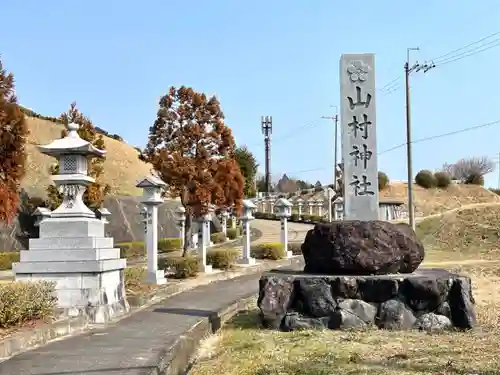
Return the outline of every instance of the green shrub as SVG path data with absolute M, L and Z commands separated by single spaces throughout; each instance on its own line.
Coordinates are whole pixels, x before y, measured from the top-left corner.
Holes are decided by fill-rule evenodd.
M 422 170 L 417 173 L 417 174 L 415 178 L 415 183 L 423 188 L 428 189 L 435 187 L 436 187 L 437 181 L 436 183 L 436 178 L 432 172 L 428 170 Z
M 253 245 L 251 248 L 251 256 L 257 259 L 262 259 L 277 260 L 285 258 L 286 255 L 284 247 L 282 243 L 277 242 L 275 243 L 264 243 Z
M 217 233 L 212 233 L 211 236 L 211 242 L 213 242 L 215 244 L 222 243 L 226 241 L 226 234 L 222 233 L 223 232 L 219 232 Z
M 298 221 L 299 219 L 299 215 L 294 213 L 294 215 L 293 213 L 290 217 L 290 221 L 295 222 L 293 221 Z
M 179 238 L 163 238 L 158 241 L 158 252 L 161 253 L 166 253 L 181 250 L 182 242 L 183 241 Z
M 231 240 L 233 240 L 237 238 L 239 234 L 239 228 L 228 228 L 227 231 L 227 237 Z
M 447 173 L 443 172 L 436 172 L 434 175 L 436 182 L 436 186 L 440 188 L 447 188 L 451 183 L 451 178 Z
M 302 243 L 296 242 L 290 242 L 292 243 L 288 243 L 288 251 L 291 251 L 293 255 L 302 255 L 302 252 L 301 247 Z
M 164 270 L 168 268 L 173 269 L 173 278 L 184 279 L 197 276 L 199 272 L 199 259 L 194 256 L 188 256 L 184 257 L 178 256 L 180 257 L 167 257 L 158 259 L 158 268 Z
M 379 171 L 378 174 L 378 190 L 380 191 L 384 189 L 388 186 L 390 181 L 388 175 L 383 172 Z
M 231 266 L 235 264 L 237 260 L 240 255 L 240 251 L 235 249 L 216 249 L 207 251 L 207 264 L 211 265 L 217 269 L 227 269 L 231 268 Z
M 12 263 L 19 262 L 20 258 L 20 253 L 18 252 L 0 252 L 0 270 L 8 270 L 12 269 Z
M 55 286 L 52 282 L 42 281 L 36 282 L 13 282 L 0 285 L 0 327 L 4 328 L 18 326 L 29 321 L 49 318 L 53 313 L 57 300 L 55 296 Z
M 310 221 L 311 220 L 311 216 L 313 216 L 308 214 L 303 214 L 302 216 L 302 220 L 306 221 Z
M 140 242 L 138 241 L 136 242 L 127 242 L 119 243 L 115 245 L 116 247 L 120 248 L 120 257 L 130 259 L 147 256 L 146 255 L 146 250 L 144 242 Z
M 141 267 L 129 267 L 124 270 L 125 283 L 125 287 L 127 290 L 136 287 L 140 285 L 144 279 L 146 275 L 146 268 L 139 266 Z

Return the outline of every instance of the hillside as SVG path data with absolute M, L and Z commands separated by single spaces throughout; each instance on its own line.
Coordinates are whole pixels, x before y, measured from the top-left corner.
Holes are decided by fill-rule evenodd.
M 469 252 L 480 252 L 485 259 L 492 257 L 496 252 L 497 255 L 500 248 L 500 203 L 494 204 L 473 206 L 469 208 L 459 209 L 425 219 L 418 223 L 416 229 L 417 234 L 423 242 L 426 249 L 432 248 L 444 251 L 449 251 L 456 257 Z
M 103 178 L 104 182 L 110 185 L 112 190 L 112 195 L 137 195 L 141 194 L 141 189 L 135 188 L 136 181 L 150 173 L 150 165 L 144 163 L 138 159 L 138 152 L 133 146 L 105 136 L 105 142 L 107 153 L 106 159 L 104 163 L 104 171 Z M 36 145 L 41 144 L 46 144 L 59 137 L 64 126 L 47 120 L 31 117 L 27 117 L 27 122 L 30 133 L 29 142 L 27 146 L 27 168 L 26 175 L 22 183 L 22 187 L 27 191 L 30 196 L 34 196 L 45 197 L 46 189 L 51 182 L 49 171 L 49 166 L 54 163 L 54 159 L 50 157 L 43 155 L 37 149 Z
M 439 213 L 446 211 L 473 204 L 484 203 L 500 203 L 500 196 L 499 196 L 480 186 L 474 185 L 452 184 L 446 189 L 426 189 L 414 184 L 414 200 L 416 208 L 415 216 L 426 216 Z M 407 183 L 393 182 L 386 188 L 380 192 L 380 199 L 392 199 L 401 200 L 407 203 Z

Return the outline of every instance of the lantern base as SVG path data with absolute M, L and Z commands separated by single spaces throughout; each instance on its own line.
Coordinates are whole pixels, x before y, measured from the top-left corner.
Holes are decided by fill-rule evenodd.
M 148 284 L 157 285 L 163 285 L 167 283 L 167 279 L 165 278 L 165 274 L 164 270 L 158 270 L 155 272 L 148 272 L 148 275 L 146 281 Z
M 199 271 L 202 273 L 212 273 L 213 269 L 212 270 L 212 265 L 208 265 L 200 264 L 199 267 Z
M 243 265 L 255 265 L 256 263 L 256 259 L 252 257 L 248 258 L 242 258 L 238 260 L 238 264 Z

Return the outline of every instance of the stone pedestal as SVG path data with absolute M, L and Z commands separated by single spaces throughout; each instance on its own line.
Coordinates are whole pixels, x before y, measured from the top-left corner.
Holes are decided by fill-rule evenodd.
M 470 278 L 458 275 L 442 269 L 420 269 L 412 274 L 402 275 L 398 274 L 365 276 L 337 275 L 314 275 L 292 270 L 277 270 L 266 273 L 260 279 L 258 305 L 261 311 L 261 319 L 266 328 L 288 331 L 312 328 L 348 329 L 375 326 L 382 329 L 416 329 L 433 331 L 453 328 L 470 329 L 476 325 L 476 318 Z
M 126 259 L 120 259 L 120 250 L 114 247 L 113 238 L 105 237 L 105 220 L 97 219 L 95 213 L 86 207 L 82 197 L 87 186 L 95 180 L 87 175 L 88 157 L 103 157 L 105 152 L 97 149 L 79 137 L 77 131 L 79 126 L 69 123 L 67 136 L 48 145 L 39 147 L 42 153 L 59 159 L 60 174 L 52 177 L 63 195 L 63 202 L 55 211 L 45 213 L 39 223 L 40 238 L 29 240 L 29 250 L 21 251 L 19 263 L 13 263 L 13 270 L 16 281 L 54 281 L 57 299 L 57 307 L 64 309 L 70 316 L 85 315 L 91 322 L 103 323 L 126 312 L 129 308 L 125 294 L 124 270 L 126 266 Z

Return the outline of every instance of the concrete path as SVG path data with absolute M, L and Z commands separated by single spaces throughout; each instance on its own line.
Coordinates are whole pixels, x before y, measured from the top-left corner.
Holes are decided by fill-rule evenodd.
M 0 364 L 0 375 L 137 375 L 150 374 L 157 364 L 165 355 L 165 350 L 172 346 L 179 337 L 196 323 L 208 318 L 212 312 L 221 309 L 237 300 L 248 297 L 258 292 L 258 282 L 260 274 L 244 276 L 230 280 L 217 282 L 181 293 L 147 309 L 134 314 L 105 329 L 92 331 L 85 334 L 53 342 L 45 346 L 18 355 Z
M 258 219 L 251 222 L 251 226 L 257 229 L 262 232 L 262 236 L 255 241 L 255 243 L 270 242 L 280 242 L 280 221 L 268 220 L 258 220 Z M 288 223 L 288 238 L 290 242 L 299 242 L 303 241 L 308 230 L 312 229 L 315 226 L 311 224 L 293 223 Z

